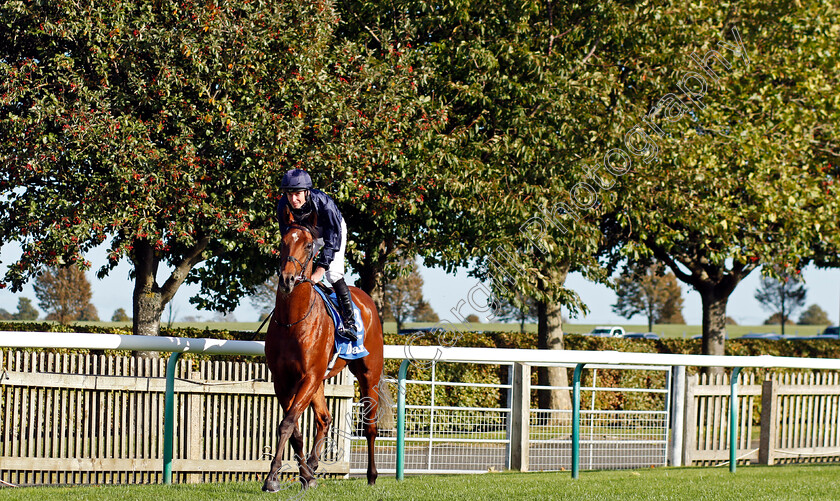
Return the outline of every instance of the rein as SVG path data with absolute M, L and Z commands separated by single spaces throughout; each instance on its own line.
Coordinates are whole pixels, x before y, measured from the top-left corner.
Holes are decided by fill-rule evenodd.
M 317 293 L 313 294 L 313 299 L 305 315 L 300 319 L 292 323 L 282 323 L 278 322 L 274 316 L 273 311 L 271 317 L 275 324 L 288 328 L 293 326 L 301 322 L 307 318 L 312 311 L 318 297 Z M 305 278 L 299 281 L 308 282 L 312 285 L 313 289 L 316 285 L 312 280 Z

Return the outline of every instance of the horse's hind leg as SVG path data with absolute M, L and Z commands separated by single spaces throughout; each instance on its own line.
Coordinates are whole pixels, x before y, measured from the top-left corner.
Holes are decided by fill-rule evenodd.
M 326 437 L 332 418 L 327 405 L 324 390 L 324 385 L 321 384 L 313 399 L 311 406 L 313 411 L 316 427 L 316 434 L 314 438 L 314 444 L 307 461 L 307 465 L 311 473 L 314 474 L 318 467 L 319 460 L 323 451 Z
M 378 375 L 375 379 L 369 374 L 370 370 L 355 374 L 360 384 L 360 393 L 362 397 L 363 409 L 362 417 L 364 426 L 364 433 L 367 440 L 368 450 L 368 458 L 367 479 L 369 485 L 374 485 L 378 476 L 378 472 L 375 465 L 374 443 L 377 436 L 377 428 L 379 397 L 378 386 L 372 386 L 370 381 L 378 381 Z

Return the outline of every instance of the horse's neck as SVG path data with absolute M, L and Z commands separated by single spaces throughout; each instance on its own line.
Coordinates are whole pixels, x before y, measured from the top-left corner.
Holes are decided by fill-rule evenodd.
M 277 297 L 276 308 L 280 313 L 288 318 L 288 314 L 295 310 L 302 308 L 308 309 L 313 299 L 313 295 L 317 294 L 312 283 L 308 282 L 303 282 L 296 285 L 290 294 L 284 296 L 279 294 Z M 291 318 L 290 322 L 296 320 Z

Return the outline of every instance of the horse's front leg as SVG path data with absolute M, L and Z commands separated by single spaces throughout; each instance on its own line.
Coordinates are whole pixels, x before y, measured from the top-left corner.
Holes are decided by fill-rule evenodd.
M 284 417 L 279 426 L 278 433 L 278 442 L 276 452 L 271 464 L 269 472 L 262 489 L 268 492 L 278 492 L 281 488 L 278 476 L 282 467 L 282 455 L 287 441 L 292 440 L 292 444 L 300 464 L 300 478 L 304 489 L 309 487 L 314 477 L 303 462 L 303 441 L 301 433 L 297 426 L 300 417 L 310 402 L 317 389 L 317 384 L 321 382 L 317 378 L 306 376 L 302 382 L 293 398 L 289 399 L 288 409 L 281 397 L 281 403 L 284 407 Z M 275 380 L 275 390 L 278 395 L 285 394 L 284 390 L 279 387 L 281 383 Z
M 316 433 L 313 446 L 307 461 L 309 471 L 314 474 L 318 467 L 319 461 L 324 448 L 324 443 L 332 418 L 328 408 L 324 392 L 324 384 L 322 382 L 313 398 L 312 404 L 316 427 Z

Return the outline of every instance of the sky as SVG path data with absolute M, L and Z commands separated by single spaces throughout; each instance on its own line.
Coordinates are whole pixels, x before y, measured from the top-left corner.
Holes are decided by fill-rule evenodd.
M 125 261 L 102 280 L 95 278 L 95 270 L 106 260 L 105 245 L 93 250 L 87 257 L 94 265 L 87 275 L 92 285 L 92 301 L 102 320 L 110 320 L 115 310 L 123 307 L 130 316 L 133 283 L 129 278 L 130 267 Z M 424 282 L 424 296 L 442 320 L 456 321 L 456 316 L 451 310 L 458 311 L 460 301 L 467 301 L 470 290 L 478 284 L 478 280 L 468 276 L 466 268 L 454 274 L 446 274 L 443 270 L 427 268 L 421 265 L 420 269 Z M 640 315 L 628 320 L 613 313 L 611 307 L 616 301 L 615 293 L 607 287 L 587 281 L 579 274 L 570 274 L 566 285 L 577 292 L 590 310 L 588 315 L 570 319 L 571 324 L 646 324 L 646 319 Z M 834 269 L 824 270 L 808 267 L 803 272 L 807 289 L 806 306 L 816 303 L 827 312 L 833 324 L 837 324 L 840 313 L 840 270 Z M 727 313 L 741 325 L 760 325 L 770 314 L 753 298 L 761 277 L 758 270 L 752 273 L 736 288 L 729 301 Z M 191 317 L 207 322 L 218 317 L 218 313 L 199 310 L 189 303 L 189 298 L 198 291 L 198 286 L 182 286 L 173 301 L 172 313 L 176 321 Z M 700 325 L 702 321 L 701 301 L 698 293 L 685 284 L 680 283 L 684 300 L 683 315 L 688 325 Z M 13 294 L 8 289 L 0 290 L 0 308 L 12 313 L 17 311 L 18 297 L 29 297 L 37 308 L 37 302 L 30 282 L 21 293 Z M 254 323 L 259 317 L 259 313 L 246 298 L 233 313 L 235 320 Z M 19 248 L 7 245 L 0 252 L 0 274 L 5 273 L 6 266 L 20 255 Z M 466 305 L 459 310 L 462 316 L 475 312 Z M 161 270 L 159 283 L 166 279 Z M 164 314 L 164 323 L 169 315 L 168 309 Z M 349 275 L 349 284 L 356 278 Z

